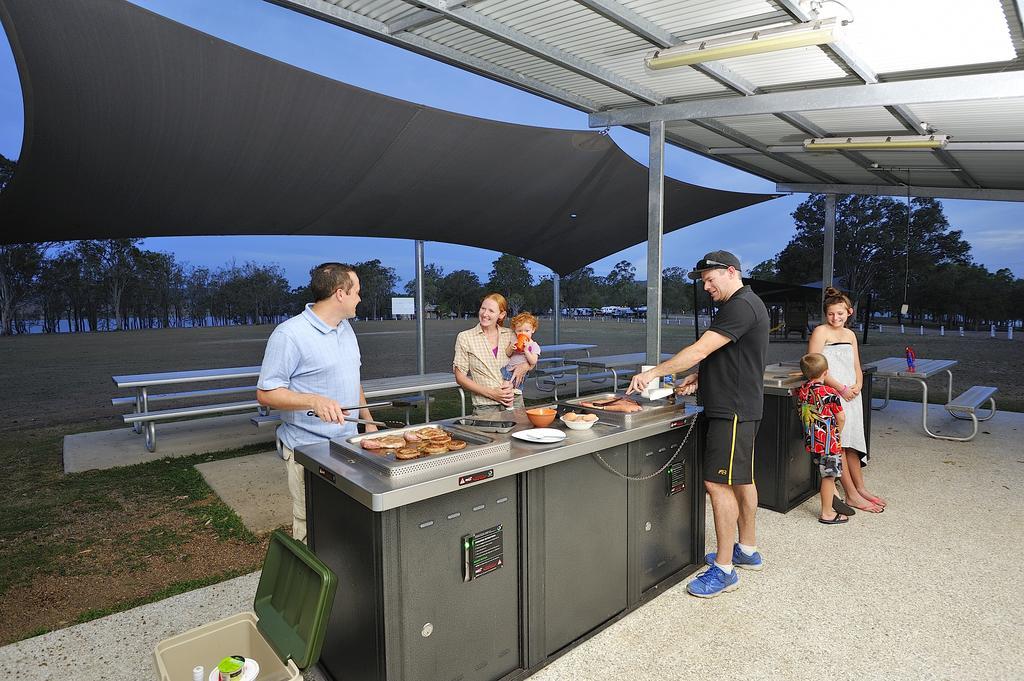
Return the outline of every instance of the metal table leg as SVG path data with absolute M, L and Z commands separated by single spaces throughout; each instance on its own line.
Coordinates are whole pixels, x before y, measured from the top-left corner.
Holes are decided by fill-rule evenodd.
M 462 387 L 459 387 L 458 390 L 460 394 L 461 404 L 461 416 L 464 417 L 466 416 L 465 393 Z
M 888 406 L 890 397 L 890 378 L 886 376 L 885 381 L 886 390 L 885 388 L 885 397 L 881 405 L 877 406 L 874 405 L 873 400 L 871 407 L 874 410 L 881 410 Z
M 145 425 L 145 432 L 146 448 L 150 453 L 155 451 L 155 421 L 148 421 Z
M 928 402 L 928 387 L 925 380 L 917 377 L 910 377 L 906 377 L 919 383 L 922 387 L 922 426 L 927 435 L 933 438 L 940 439 L 952 439 L 948 437 L 935 434 L 930 431 L 927 424 Z
M 613 375 L 613 392 L 617 393 L 617 372 L 615 368 L 614 368 L 609 367 L 611 368 L 609 368 Z
M 142 413 L 148 411 L 148 391 L 147 387 L 140 387 L 136 389 L 136 413 Z M 142 434 L 144 430 L 143 422 L 135 422 L 132 426 L 133 431 L 137 434 Z

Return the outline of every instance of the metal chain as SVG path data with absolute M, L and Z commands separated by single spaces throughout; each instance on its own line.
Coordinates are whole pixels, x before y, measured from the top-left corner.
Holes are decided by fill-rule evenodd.
M 621 473 L 605 461 L 599 452 L 593 453 L 602 466 L 619 477 L 628 481 L 632 481 L 639 482 L 649 480 L 662 474 L 676 459 L 685 445 L 698 419 L 698 415 L 695 414 L 683 440 L 677 448 L 675 452 L 669 460 L 660 468 L 654 473 L 644 476 L 633 477 L 626 474 Z

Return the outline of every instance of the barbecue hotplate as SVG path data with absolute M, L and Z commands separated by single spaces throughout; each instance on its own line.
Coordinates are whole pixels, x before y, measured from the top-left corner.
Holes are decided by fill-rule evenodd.
M 596 414 L 601 421 L 612 423 L 628 427 L 637 423 L 664 418 L 674 413 L 683 413 L 685 406 L 682 400 L 671 396 L 657 400 L 648 400 L 637 395 L 626 396 L 622 393 L 613 393 L 609 392 L 569 399 L 559 400 L 556 405 L 560 416 L 566 412 L 589 413 Z M 629 413 L 611 411 L 597 407 L 583 406 L 583 402 L 591 403 L 618 398 L 626 397 L 638 403 L 641 407 L 640 411 Z
M 488 436 L 436 423 L 416 425 L 398 429 L 391 429 L 344 438 L 331 439 L 332 452 L 357 458 L 381 474 L 392 477 L 435 470 L 450 466 L 455 467 L 468 461 L 474 462 L 495 455 L 507 455 L 511 449 L 508 441 L 498 442 Z M 414 459 L 402 460 L 397 459 L 393 450 L 366 450 L 361 447 L 360 442 L 364 439 L 392 435 L 403 437 L 406 432 L 419 430 L 428 427 L 445 431 L 454 439 L 465 441 L 468 446 L 459 450 L 436 454 L 424 455 Z

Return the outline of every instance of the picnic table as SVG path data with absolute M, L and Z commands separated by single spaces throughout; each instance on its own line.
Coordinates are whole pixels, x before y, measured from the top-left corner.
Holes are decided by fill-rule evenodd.
M 112 376 L 113 383 L 120 389 L 135 389 L 134 397 L 116 397 L 111 400 L 114 405 L 134 403 L 135 412 L 123 416 L 126 423 L 131 423 L 135 433 L 145 433 L 147 451 L 156 451 L 155 424 L 159 421 L 256 410 L 259 414 L 258 425 L 278 421 L 255 398 L 256 385 L 232 386 L 153 394 L 151 389 L 169 386 L 194 384 L 259 378 L 261 366 L 251 366 Z M 365 380 L 361 383 L 367 400 L 419 393 L 424 402 L 425 416 L 429 421 L 429 400 L 425 393 L 456 387 L 460 392 L 463 416 L 465 413 L 465 395 L 452 373 L 433 373 Z M 150 403 L 240 393 L 251 395 L 250 399 L 230 403 L 212 404 L 155 411 L 150 411 Z
M 149 412 L 149 402 L 175 400 L 195 397 L 248 392 L 255 392 L 255 386 L 237 386 L 151 395 L 149 389 L 167 386 L 258 378 L 261 366 L 223 368 L 112 376 L 112 380 L 118 389 L 135 389 L 134 401 L 136 414 Z M 121 397 L 112 399 L 114 405 L 132 402 L 132 398 Z M 136 433 L 142 433 L 142 422 L 138 421 L 132 425 Z
M 613 391 L 617 391 L 618 370 L 638 367 L 647 363 L 647 356 L 645 352 L 637 352 L 603 356 L 582 358 L 574 360 L 577 365 L 606 370 L 612 372 L 613 382 Z M 664 361 L 672 357 L 672 353 L 661 353 L 659 361 Z
M 958 364 L 958 360 L 944 359 L 915 359 L 915 371 L 909 371 L 905 357 L 890 357 L 865 364 L 865 368 L 869 367 L 874 368 L 876 377 L 885 379 L 885 397 L 880 405 L 872 404 L 872 409 L 880 410 L 888 406 L 890 397 L 890 383 L 894 380 L 903 380 L 918 383 L 922 390 L 922 426 L 926 434 L 934 438 L 946 439 L 931 432 L 928 427 L 928 386 L 925 380 L 943 371 L 948 375 L 947 390 L 947 403 L 952 402 L 952 391 L 953 377 L 951 369 Z
M 534 368 L 530 375 L 534 378 L 537 389 L 542 392 L 553 392 L 557 400 L 559 386 L 569 382 L 566 373 L 575 372 L 576 389 L 577 397 L 579 393 L 578 365 L 573 363 L 575 359 L 566 360 L 564 354 L 571 352 L 585 352 L 588 358 L 590 354 L 590 350 L 598 346 L 594 344 L 567 343 L 542 346 L 542 355 L 537 361 L 538 366 Z M 541 367 L 542 364 L 551 366 Z
M 378 398 L 417 393 L 426 393 L 434 391 L 455 388 L 459 391 L 461 402 L 461 415 L 465 416 L 466 412 L 465 395 L 464 391 L 457 382 L 453 373 L 447 373 L 420 374 L 364 380 L 361 384 L 366 398 L 369 402 Z M 429 399 L 424 399 L 424 419 L 429 422 Z

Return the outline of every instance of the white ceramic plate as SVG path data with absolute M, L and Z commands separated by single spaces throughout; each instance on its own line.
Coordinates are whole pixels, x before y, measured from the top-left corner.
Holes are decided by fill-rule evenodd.
M 245 658 L 245 664 L 243 668 L 243 674 L 240 681 L 253 681 L 258 677 L 260 669 L 259 663 L 255 659 L 249 658 Z M 211 671 L 208 681 L 219 681 L 219 673 L 215 665 Z
M 566 433 L 561 430 L 553 428 L 535 428 L 511 433 L 511 436 L 525 441 L 539 443 L 552 443 L 560 441 L 566 437 Z

